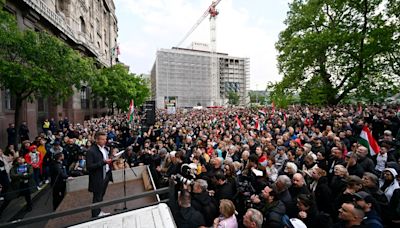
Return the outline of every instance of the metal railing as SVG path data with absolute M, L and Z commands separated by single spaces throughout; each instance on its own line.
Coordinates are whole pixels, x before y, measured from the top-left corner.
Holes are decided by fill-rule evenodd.
M 51 219 L 57 218 L 74 214 L 102 207 L 116 204 L 121 203 L 126 201 L 130 201 L 142 198 L 143 197 L 161 194 L 169 192 L 168 187 L 166 187 L 154 191 L 150 191 L 130 196 L 124 197 L 92 204 L 85 206 L 80 207 L 62 211 L 45 214 L 29 218 L 17 220 L 11 222 L 5 223 L 0 224 L 0 227 L 13 227 L 13 228 L 24 225 L 31 224 L 38 222 L 47 221 Z M 145 206 L 150 206 L 169 201 L 167 200 L 158 201 L 157 199 L 157 202 L 151 203 Z M 142 208 L 143 206 L 139 206 L 141 207 L 129 208 L 126 210 L 118 213 L 121 213 L 135 209 Z M 81 222 L 86 222 L 92 220 L 88 218 L 88 220 Z

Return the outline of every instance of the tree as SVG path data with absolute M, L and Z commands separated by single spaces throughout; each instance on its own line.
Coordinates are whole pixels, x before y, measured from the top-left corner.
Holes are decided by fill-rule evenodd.
M 238 93 L 231 91 L 228 94 L 228 103 L 231 105 L 237 105 L 239 104 L 240 96 Z
M 269 97 L 271 105 L 273 102 L 275 106 L 281 108 L 287 108 L 289 104 L 290 105 L 295 103 L 294 93 L 293 89 L 291 89 L 285 86 L 285 84 L 281 83 L 269 83 L 267 86 L 268 91 L 270 91 L 270 95 Z
M 282 82 L 278 83 L 274 93 L 285 94 L 283 90 L 287 88 L 302 91 L 302 100 L 311 103 L 337 104 L 343 99 L 354 95 L 363 97 L 371 95 L 371 91 L 375 91 L 373 96 L 396 92 L 399 87 L 400 73 L 399 48 L 400 42 L 399 31 L 399 1 L 393 0 L 362 0 L 358 1 L 346 0 L 295 0 L 291 3 L 286 22 L 287 28 L 281 32 L 276 47 L 279 52 L 278 59 L 279 70 L 284 76 Z M 387 91 L 384 93 L 377 92 L 383 90 Z M 324 100 L 319 102 L 316 98 Z M 318 85 L 313 85 L 314 81 Z
M 88 58 L 84 58 L 77 52 L 55 37 L 45 32 L 36 32 L 29 30 L 23 31 L 19 31 L 13 16 L 2 10 L 0 10 L 0 41 L 0 85 L 4 88 L 9 89 L 12 95 L 16 96 L 15 119 L 16 126 L 20 123 L 20 112 L 22 104 L 25 100 L 32 101 L 39 96 L 45 97 L 50 96 L 57 101 L 61 101 L 73 94 L 73 87 L 80 88 L 80 85 L 91 78 L 94 73 L 94 67 L 93 60 Z
M 256 92 L 249 92 L 250 99 L 250 103 L 258 103 L 262 105 L 265 104 L 265 97 L 266 99 L 265 95 L 260 95 L 259 92 L 255 91 Z
M 150 95 L 150 91 L 145 80 L 141 77 L 134 74 L 130 74 L 127 68 L 121 64 L 117 64 L 109 68 L 103 68 L 98 76 L 95 80 L 91 81 L 90 85 L 92 89 L 93 94 L 107 99 L 108 105 L 112 110 L 113 114 L 116 107 L 119 110 L 127 110 L 129 106 L 130 100 L 133 99 L 136 106 L 140 106 Z

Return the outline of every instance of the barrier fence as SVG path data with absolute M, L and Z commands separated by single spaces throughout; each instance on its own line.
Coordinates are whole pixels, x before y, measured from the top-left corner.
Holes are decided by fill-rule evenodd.
M 51 219 L 58 218 L 94 209 L 107 206 L 134 200 L 139 199 L 143 197 L 155 195 L 157 196 L 160 194 L 168 193 L 169 189 L 170 188 L 166 187 L 157 190 L 145 192 L 130 196 L 123 197 L 111 200 L 105 201 L 84 206 L 62 211 L 54 212 L 33 217 L 24 219 L 16 220 L 11 222 L 5 223 L 0 224 L 0 227 L 11 227 L 13 228 L 24 225 L 31 224 L 38 222 L 48 221 Z M 159 200 L 156 202 L 148 204 L 149 205 L 133 208 L 129 208 L 125 210 L 118 213 L 117 214 L 132 210 L 154 205 L 168 201 L 168 199 L 164 200 Z M 94 219 L 90 219 L 81 222 L 86 222 Z

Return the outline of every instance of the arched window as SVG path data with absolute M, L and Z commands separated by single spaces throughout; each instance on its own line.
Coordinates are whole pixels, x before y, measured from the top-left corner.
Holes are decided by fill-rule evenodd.
M 80 18 L 80 30 L 82 33 L 86 33 L 86 27 L 85 22 L 82 16 Z

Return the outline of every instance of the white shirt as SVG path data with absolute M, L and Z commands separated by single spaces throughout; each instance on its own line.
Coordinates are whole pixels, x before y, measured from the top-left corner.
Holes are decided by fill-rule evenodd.
M 106 148 L 104 147 L 106 146 L 101 147 L 100 145 L 97 145 L 101 152 L 102 152 L 103 158 L 105 160 L 109 159 L 108 158 L 108 152 Z M 110 168 L 108 164 L 106 164 L 106 171 L 107 173 L 110 169 Z
M 383 156 L 380 152 L 377 156 L 377 163 L 375 169 L 382 172 L 385 168 L 387 160 L 387 153 L 384 153 Z

